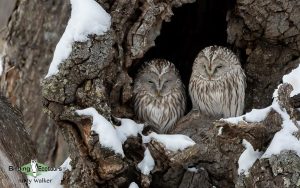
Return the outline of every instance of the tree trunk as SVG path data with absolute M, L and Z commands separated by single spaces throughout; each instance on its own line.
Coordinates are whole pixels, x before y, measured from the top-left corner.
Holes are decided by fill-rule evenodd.
M 0 87 L 3 94 L 8 97 L 12 104 L 18 107 L 22 111 L 26 128 L 30 133 L 31 140 L 36 144 L 37 148 L 39 161 L 46 162 L 50 164 L 61 164 L 66 157 L 67 152 L 61 135 L 54 123 L 48 117 L 43 111 L 42 99 L 40 81 L 47 72 L 49 63 L 52 57 L 53 51 L 59 39 L 63 32 L 70 14 L 70 7 L 68 1 L 53 0 L 49 1 L 29 0 L 16 1 L 4 1 L 8 6 L 0 6 L 1 14 L 8 11 L 7 7 L 14 7 L 10 14 L 6 15 L 7 27 L 4 27 L 0 35 L 2 39 L 0 42 L 0 53 L 3 53 L 5 62 L 5 72 L 2 76 Z
M 247 79 L 247 108 L 263 108 L 272 102 L 272 94 L 274 90 L 280 83 L 282 76 L 291 71 L 291 70 L 299 65 L 300 46 L 299 45 L 300 38 L 299 29 L 299 18 L 300 14 L 299 5 L 299 1 L 295 0 L 290 1 L 286 0 L 278 2 L 274 0 L 260 1 L 237 0 L 235 8 L 230 14 L 228 24 L 228 42 L 234 45 L 236 48 L 241 49 L 245 63 L 244 67 L 246 71 Z
M 260 1 L 252 0 L 220 1 L 215 0 L 162 0 L 132 1 L 96 0 L 112 16 L 112 26 L 108 32 L 100 36 L 90 36 L 89 42 L 77 42 L 73 44 L 71 55 L 60 66 L 59 73 L 42 81 L 42 97 L 39 88 L 39 82 L 44 76 L 51 58 L 54 47 L 61 35 L 70 12 L 68 3 L 55 0 L 45 2 L 22 0 L 18 2 L 7 27 L 5 58 L 7 72 L 1 84 L 1 88 L 14 104 L 21 107 L 27 127 L 31 128 L 31 136 L 39 145 L 38 149 L 41 159 L 53 161 L 58 150 L 58 132 L 62 134 L 67 143 L 72 163 L 72 171 L 65 173 L 63 184 L 68 187 L 128 187 L 131 182 L 135 181 L 142 187 L 225 187 L 282 187 L 287 185 L 297 187 L 299 176 L 299 156 L 291 152 L 283 152 L 277 156 L 266 159 L 258 160 L 250 170 L 250 176 L 238 176 L 238 160 L 244 149 L 242 142 L 245 138 L 256 150 L 265 151 L 276 132 L 281 129 L 282 121 L 280 114 L 272 110 L 263 121 L 255 123 L 245 122 L 236 125 L 203 116 L 195 111 L 188 112 L 177 124 L 172 133 L 188 135 L 198 144 L 179 153 L 168 152 L 161 143 L 152 141 L 147 145 L 156 162 L 155 168 L 149 176 L 142 175 L 137 169 L 137 164 L 142 160 L 145 147 L 140 137 L 132 137 L 123 144 L 125 159 L 106 148 L 100 146 L 99 137 L 91 131 L 91 118 L 76 115 L 75 110 L 93 107 L 116 126 L 118 122 L 114 117 L 136 118 L 132 108 L 132 82 L 140 66 L 147 60 L 159 57 L 171 60 L 180 71 L 185 85 L 187 86 L 195 56 L 203 47 L 214 44 L 227 46 L 239 54 L 247 79 L 246 111 L 255 108 L 265 107 L 271 104 L 273 91 L 281 81 L 283 75 L 299 65 L 300 43 L 300 20 L 300 3 L 296 0 L 284 0 L 280 2 L 273 0 Z M 295 121 L 299 120 L 299 113 L 294 109 L 299 107 L 299 97 L 289 98 L 290 91 L 289 86 L 283 85 L 280 89 L 279 103 Z M 53 121 L 48 120 L 41 110 L 43 104 Z M 186 170 L 190 165 L 200 169 L 197 174 Z M 218 133 L 222 126 L 222 134 Z
M 30 162 L 31 159 L 35 159 L 35 149 L 33 143 L 30 141 L 29 136 L 24 126 L 22 116 L 20 112 L 9 104 L 6 98 L 0 95 L 0 180 L 0 187 L 28 187 L 24 184 L 20 183 L 20 179 L 25 179 L 24 175 L 16 170 L 10 170 L 10 166 L 14 168 L 20 167 Z

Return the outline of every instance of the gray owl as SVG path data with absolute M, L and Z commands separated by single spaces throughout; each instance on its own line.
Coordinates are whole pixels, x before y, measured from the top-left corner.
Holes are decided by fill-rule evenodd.
M 183 116 L 186 108 L 186 97 L 185 93 L 184 86 L 181 80 L 178 72 L 173 64 L 166 60 L 162 59 L 154 59 L 147 63 L 139 72 L 134 82 L 134 109 L 137 116 L 140 120 L 154 127 L 158 132 L 162 133 L 166 133 L 176 122 L 179 118 Z
M 244 72 L 236 55 L 228 49 L 224 47 L 214 46 L 210 46 L 201 51 L 197 56 L 194 62 L 192 73 L 189 85 L 189 93 L 193 104 L 193 108 L 198 110 L 202 113 L 219 118 L 222 117 L 227 118 L 242 115 L 244 106 L 245 90 L 246 85 Z

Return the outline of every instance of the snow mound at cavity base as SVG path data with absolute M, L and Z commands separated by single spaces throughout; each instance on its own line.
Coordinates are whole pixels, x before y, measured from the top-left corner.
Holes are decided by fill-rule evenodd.
M 153 139 L 161 143 L 165 146 L 167 150 L 174 152 L 182 151 L 183 150 L 187 148 L 196 144 L 192 139 L 187 136 L 178 134 L 171 135 L 163 134 L 159 134 L 152 132 L 147 136 L 143 136 L 143 139 L 144 143 L 147 143 L 151 141 L 151 139 Z
M 127 139 L 128 137 L 133 136 L 138 136 L 138 134 L 142 132 L 144 127 L 144 124 L 138 124 L 132 120 L 130 119 L 123 118 L 119 118 L 117 119 L 121 121 L 121 126 L 116 127 L 117 134 L 122 143 L 124 143 Z
M 88 36 L 93 34 L 100 35 L 104 34 L 110 27 L 111 23 L 111 17 L 98 3 L 93 0 L 71 0 L 72 9 L 71 11 L 71 15 L 64 33 L 61 38 L 56 47 L 51 64 L 50 65 L 46 78 L 53 75 L 57 74 L 59 70 L 58 69 L 59 66 L 64 60 L 68 58 L 72 50 L 72 44 L 76 41 L 80 42 L 84 42 L 88 40 Z
M 94 108 L 91 107 L 86 109 L 80 110 L 76 110 L 77 115 L 83 115 L 92 116 L 93 120 L 92 126 L 91 130 L 96 132 L 99 136 L 99 140 L 101 145 L 104 147 L 111 149 L 116 153 L 121 155 L 123 157 L 125 156 L 124 153 L 122 146 L 122 142 L 121 142 L 113 125 L 105 118 L 97 112 Z

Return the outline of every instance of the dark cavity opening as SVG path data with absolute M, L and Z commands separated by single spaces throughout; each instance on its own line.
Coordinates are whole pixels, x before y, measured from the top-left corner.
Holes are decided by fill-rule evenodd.
M 230 47 L 227 43 L 227 23 L 226 18 L 228 11 L 234 7 L 235 0 L 198 0 L 194 3 L 190 4 L 186 4 L 181 7 L 173 9 L 174 14 L 170 22 L 164 22 L 162 26 L 161 33 L 155 40 L 155 46 L 148 50 L 148 51 L 140 61 L 140 63 L 135 64 L 129 72 L 130 76 L 134 77 L 138 70 L 144 62 L 156 58 L 161 58 L 166 59 L 175 64 L 181 75 L 182 80 L 186 87 L 187 92 L 188 90 L 188 85 L 192 69 L 193 62 L 198 53 L 204 48 L 211 45 L 217 45 Z M 189 102 L 188 111 L 191 107 L 190 100 Z

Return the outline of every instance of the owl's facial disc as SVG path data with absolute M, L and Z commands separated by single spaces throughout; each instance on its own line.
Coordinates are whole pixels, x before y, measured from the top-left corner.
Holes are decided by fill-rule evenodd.
M 201 78 L 209 81 L 213 81 L 221 79 L 224 73 L 225 73 L 228 71 L 226 67 L 225 62 L 223 59 L 218 58 L 218 57 L 212 60 L 209 60 L 205 57 L 200 57 L 198 60 L 199 64 L 200 62 L 199 73 Z
M 197 58 L 197 62 L 195 68 L 196 72 L 201 79 L 207 80 L 211 80 L 211 76 L 213 73 L 212 67 L 210 63 L 209 58 L 208 60 L 205 56 L 201 56 Z
M 174 72 L 168 72 L 168 74 L 165 74 L 161 75 L 160 80 L 160 95 L 163 97 L 168 95 L 171 94 L 174 89 L 179 88 L 177 81 L 179 80 L 173 78 L 176 78 L 176 76 Z
M 214 66 L 213 68 L 211 63 L 207 63 L 209 64 L 204 64 L 206 73 L 208 77 L 209 80 L 211 80 L 215 71 Z
M 213 73 L 212 77 L 214 80 L 218 80 L 222 78 L 223 76 L 224 78 L 224 74 L 226 74 L 229 70 L 230 66 L 226 64 L 225 60 L 221 59 L 217 57 L 218 58 L 216 58 L 212 61 L 212 65 Z
M 174 90 L 179 89 L 183 86 L 180 83 L 180 79 L 178 83 L 178 79 L 175 71 L 171 70 L 166 72 L 165 71 L 155 72 L 149 72 L 145 75 L 144 75 L 140 78 L 140 82 L 139 84 L 140 88 L 155 100 L 160 100 L 161 98 L 171 94 L 175 91 Z
M 144 87 L 150 96 L 155 97 L 157 96 L 157 89 L 158 81 L 156 79 L 152 78 L 147 78 L 147 79 L 144 83 Z
M 220 72 L 223 68 L 223 65 L 221 64 L 209 64 L 212 65 L 208 68 L 207 73 L 210 81 L 211 80 L 215 80 L 219 79 L 221 75 L 220 76 Z
M 164 79 L 159 77 L 159 75 L 153 74 L 151 74 L 144 79 L 143 86 L 145 90 L 149 95 L 155 99 L 157 99 L 163 97 L 165 94 L 166 96 L 165 89 L 166 85 L 164 84 L 166 83 Z

